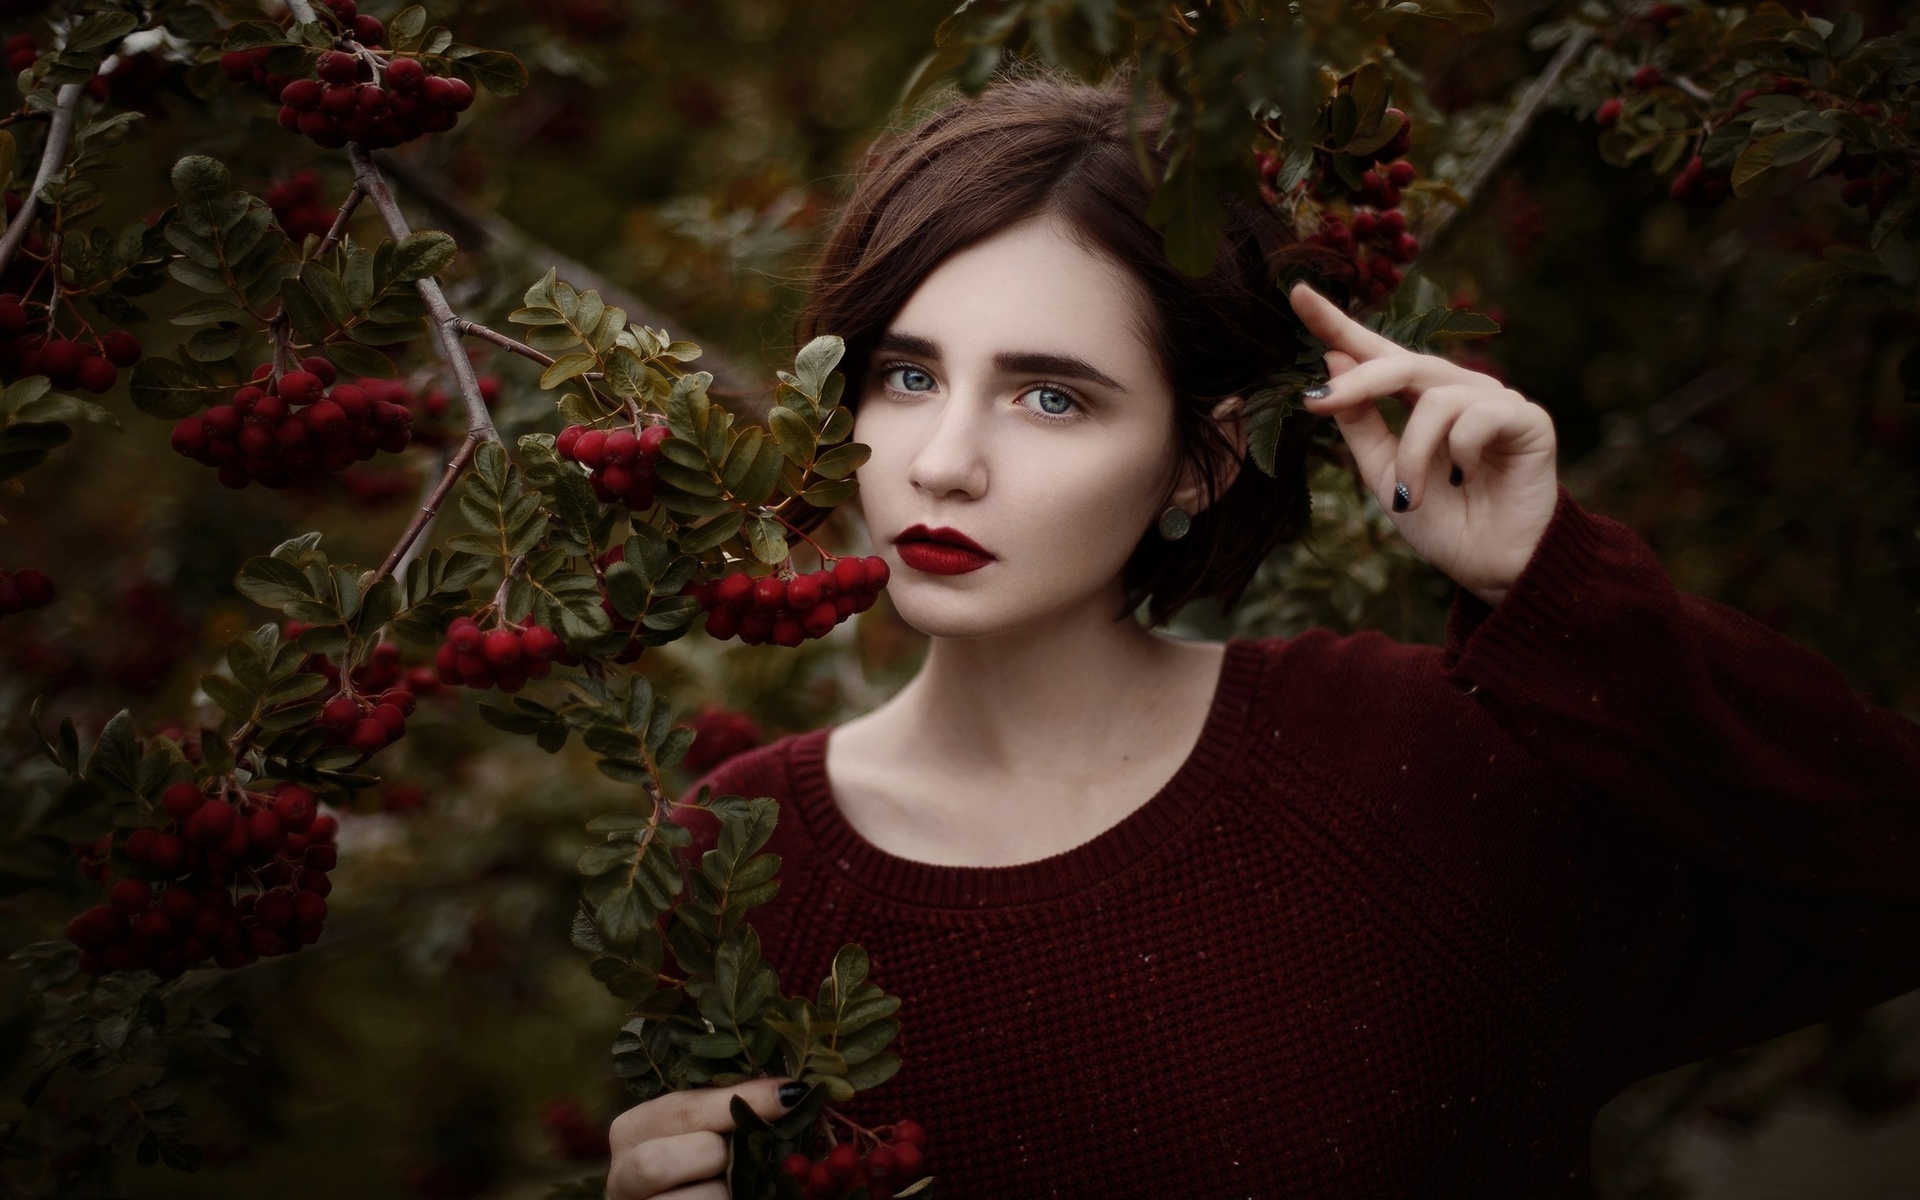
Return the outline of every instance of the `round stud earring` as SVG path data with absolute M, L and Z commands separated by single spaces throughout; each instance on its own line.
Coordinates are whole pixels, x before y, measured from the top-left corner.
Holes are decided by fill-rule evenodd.
M 1170 504 L 1161 514 L 1158 523 L 1158 530 L 1161 536 L 1169 541 L 1177 540 L 1187 535 L 1191 527 L 1191 516 L 1184 509 Z

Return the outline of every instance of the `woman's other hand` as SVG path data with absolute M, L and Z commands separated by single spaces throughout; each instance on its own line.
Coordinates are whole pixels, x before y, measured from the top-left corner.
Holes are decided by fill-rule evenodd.
M 1557 505 L 1556 434 L 1546 410 L 1494 379 L 1437 356 L 1411 351 L 1362 325 L 1303 282 L 1289 293 L 1292 306 L 1307 328 L 1328 345 L 1329 384 L 1300 394 L 1308 411 L 1332 415 L 1367 484 L 1415 552 L 1490 604 L 1497 604 L 1525 568 Z M 1376 406 L 1378 397 L 1402 396 L 1412 411 L 1396 439 Z
M 728 1155 L 726 1134 L 736 1127 L 729 1107 L 733 1096 L 740 1095 L 759 1116 L 771 1122 L 787 1113 L 790 1106 L 780 1100 L 780 1089 L 791 1080 L 766 1077 L 726 1088 L 708 1087 L 669 1092 L 628 1109 L 614 1120 L 610 1132 L 612 1155 L 607 1184 L 607 1200 L 730 1200 L 725 1177 Z

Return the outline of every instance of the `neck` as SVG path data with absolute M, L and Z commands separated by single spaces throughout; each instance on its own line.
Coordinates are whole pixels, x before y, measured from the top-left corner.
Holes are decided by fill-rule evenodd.
M 1057 615 L 1029 627 L 985 638 L 933 638 L 924 666 L 897 699 L 915 729 L 916 753 L 982 771 L 1024 776 L 1069 771 L 1086 762 L 1114 762 L 1128 757 L 1167 706 L 1180 700 L 1166 684 L 1182 653 L 1179 645 L 1149 632 L 1130 619 L 1111 619 L 1118 598 L 1103 596 L 1080 613 Z

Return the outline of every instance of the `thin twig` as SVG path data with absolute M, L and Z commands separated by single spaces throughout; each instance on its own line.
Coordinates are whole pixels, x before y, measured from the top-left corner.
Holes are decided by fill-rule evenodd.
M 439 478 L 434 482 L 406 530 L 368 586 L 391 574 L 402 575 L 415 556 L 417 547 L 425 543 L 423 535 L 436 516 L 440 507 L 478 448 L 479 440 L 469 436 L 452 459 L 448 461 Z
M 1507 116 L 1496 136 L 1473 161 L 1462 178 L 1453 183 L 1454 188 L 1465 201 L 1467 205 L 1435 204 L 1426 209 L 1417 232 L 1418 239 L 1429 254 L 1443 231 L 1470 205 L 1476 195 L 1519 144 L 1546 104 L 1547 98 L 1561 77 L 1594 38 L 1593 29 L 1583 27 L 1574 31 Z
M 38 171 L 31 187 L 24 197 L 20 209 L 0 240 L 0 272 L 9 265 L 32 223 L 41 190 L 61 168 L 72 135 L 78 101 L 84 90 L 84 84 L 66 84 L 58 93 Z
M 509 336 L 469 320 L 461 319 L 456 322 L 457 332 L 481 339 L 545 366 L 551 366 L 555 359 Z
M 347 225 L 366 193 L 357 178 L 344 199 L 333 223 L 315 253 L 315 259 L 322 258 L 331 251 L 344 235 Z

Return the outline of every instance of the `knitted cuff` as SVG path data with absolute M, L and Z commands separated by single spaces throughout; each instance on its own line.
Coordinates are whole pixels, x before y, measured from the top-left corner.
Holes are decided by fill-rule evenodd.
M 1649 546 L 1625 524 L 1582 509 L 1560 483 L 1555 510 L 1530 560 L 1498 606 L 1490 605 L 1466 588 L 1458 589 L 1450 613 L 1442 662 L 1444 678 L 1463 693 L 1474 694 L 1483 683 L 1509 694 L 1525 686 L 1531 669 L 1576 634 L 1582 623 L 1605 618 L 1594 610 L 1595 604 L 1617 605 L 1623 588 L 1659 587 L 1671 592 L 1671 582 Z

